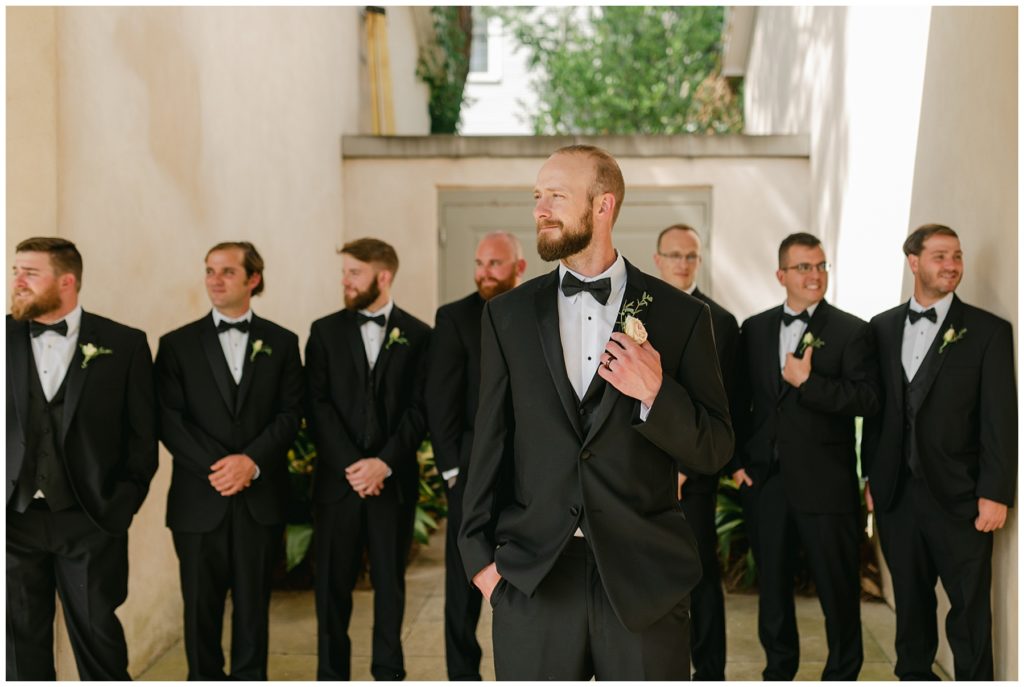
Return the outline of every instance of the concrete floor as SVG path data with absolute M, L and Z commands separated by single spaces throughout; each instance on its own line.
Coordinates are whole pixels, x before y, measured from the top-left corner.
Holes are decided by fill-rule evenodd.
M 431 547 L 422 549 L 407 571 L 407 597 L 403 642 L 408 680 L 446 680 L 443 631 L 444 531 L 433 534 Z M 274 593 L 271 606 L 269 675 L 272 680 L 316 680 L 316 623 L 312 591 Z M 728 648 L 726 678 L 730 680 L 758 681 L 764 665 L 764 655 L 756 636 L 756 595 L 730 593 L 726 598 Z M 861 604 L 865 660 L 860 676 L 861 681 L 893 680 L 895 616 L 890 608 L 882 603 L 865 602 Z M 796 604 L 802 659 L 797 680 L 818 680 L 823 667 L 826 651 L 823 618 L 816 598 L 797 597 Z M 372 591 L 356 591 L 350 634 L 353 646 L 353 680 L 372 680 L 369 670 L 372 620 Z M 183 644 L 179 641 L 136 679 L 145 680 L 184 680 L 187 674 Z M 481 671 L 486 681 L 495 679 L 490 644 L 490 608 L 485 603 L 477 632 L 484 654 Z M 225 656 L 230 642 L 226 627 L 225 638 Z M 936 674 L 945 674 L 936 666 Z

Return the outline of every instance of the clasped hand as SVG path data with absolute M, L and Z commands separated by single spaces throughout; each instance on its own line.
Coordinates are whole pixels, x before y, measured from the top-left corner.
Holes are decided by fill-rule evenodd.
M 638 345 L 627 335 L 621 332 L 614 332 L 605 351 L 601 357 L 598 374 L 622 394 L 640 401 L 650 408 L 653 404 L 662 384 L 662 369 L 659 354 L 647 340 L 643 345 Z
M 256 464 L 251 458 L 243 454 L 231 454 L 220 459 L 211 465 L 211 472 L 208 476 L 209 481 L 221 496 L 232 496 L 249 487 L 256 472 Z
M 388 470 L 387 464 L 376 456 L 357 460 L 345 469 L 346 478 L 353 490 L 362 498 L 369 496 L 376 496 L 381 493 Z

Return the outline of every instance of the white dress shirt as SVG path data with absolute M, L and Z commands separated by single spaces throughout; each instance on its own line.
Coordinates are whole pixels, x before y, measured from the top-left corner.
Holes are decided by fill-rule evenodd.
M 37 372 L 46 400 L 51 401 L 60 387 L 75 355 L 80 331 L 82 309 L 80 304 L 64 318 L 68 328 L 65 337 L 53 331 L 47 331 L 36 337 L 31 337 L 32 350 Z M 87 342 L 99 346 L 104 345 L 102 341 Z
M 249 337 L 248 332 L 242 332 L 236 328 L 217 333 L 228 367 L 237 386 L 241 381 Z M 251 322 L 252 316 L 251 309 L 246 311 L 242 316 L 235 318 L 230 318 L 224 315 L 214 308 L 212 312 L 215 327 L 219 326 L 221 320 L 229 323 L 244 322 Z
M 358 312 L 368 316 L 384 315 L 386 325 L 382 326 L 372 322 L 366 322 L 359 327 L 370 370 L 373 370 L 385 340 L 386 332 L 386 326 L 393 308 L 393 300 L 389 299 L 385 305 L 375 312 L 364 309 Z
M 901 361 L 908 380 L 912 381 L 936 336 L 950 309 L 954 293 L 950 293 L 942 299 L 933 304 L 936 314 L 936 323 L 924 318 L 919 318 L 914 324 L 910 324 L 909 315 L 905 320 L 902 343 Z M 910 301 L 910 310 L 921 312 L 927 310 L 912 297 Z
M 787 353 L 796 353 L 800 341 L 807 329 L 808 324 L 800 320 L 794 320 L 787 326 L 780 321 L 779 346 L 780 372 L 785 366 Z M 816 309 L 821 301 L 807 308 L 808 317 L 812 317 Z M 788 305 L 784 303 L 783 310 L 786 314 L 793 315 L 799 314 L 791 309 Z

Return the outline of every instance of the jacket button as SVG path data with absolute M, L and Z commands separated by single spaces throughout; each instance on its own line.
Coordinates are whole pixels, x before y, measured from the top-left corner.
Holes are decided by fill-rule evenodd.
M 585 409 L 583 406 L 579 406 L 581 407 L 578 407 L 578 414 L 583 417 L 586 413 Z
M 588 450 L 583 450 L 581 454 L 581 459 L 585 461 L 590 459 L 594 455 Z
M 569 510 L 570 514 L 574 517 L 579 515 L 580 511 L 580 510 L 579 506 L 574 505 L 572 506 L 571 506 Z

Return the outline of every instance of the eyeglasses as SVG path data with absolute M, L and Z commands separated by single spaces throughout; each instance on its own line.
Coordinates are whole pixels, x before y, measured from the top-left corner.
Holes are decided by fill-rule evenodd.
M 659 251 L 658 255 L 672 262 L 679 262 L 684 260 L 688 263 L 695 263 L 700 260 L 700 255 L 696 253 L 683 254 L 678 252 L 668 253 L 663 253 Z
M 829 272 L 831 265 L 827 262 L 822 262 L 817 264 L 805 263 L 799 263 L 795 265 L 779 268 L 783 271 L 792 270 L 796 270 L 798 274 L 807 274 L 815 270 L 822 273 L 826 273 Z

